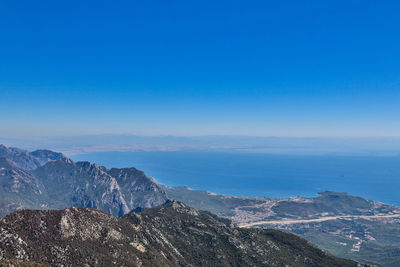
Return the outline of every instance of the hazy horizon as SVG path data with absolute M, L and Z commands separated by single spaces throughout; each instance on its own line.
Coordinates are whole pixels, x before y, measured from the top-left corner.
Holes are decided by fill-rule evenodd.
M 99 152 L 124 151 L 128 152 L 139 151 L 211 151 L 224 150 L 251 151 L 260 153 L 302 155 L 400 155 L 400 138 L 396 137 L 364 137 L 360 138 L 350 137 L 271 137 L 249 136 L 161 136 L 119 135 L 109 135 L 60 136 L 32 137 L 16 137 L 12 138 L 0 137 L 0 144 L 22 148 L 27 150 L 44 149 L 48 149 L 58 151 L 69 155 Z

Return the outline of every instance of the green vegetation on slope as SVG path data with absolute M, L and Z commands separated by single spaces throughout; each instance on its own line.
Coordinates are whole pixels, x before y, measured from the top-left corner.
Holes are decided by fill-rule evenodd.
M 184 202 L 199 209 L 206 210 L 231 219 L 238 224 L 265 221 L 295 220 L 330 217 L 345 215 L 364 215 L 368 216 L 379 215 L 391 215 L 400 213 L 399 208 L 372 201 L 368 201 L 362 198 L 349 195 L 345 193 L 323 192 L 314 198 L 298 198 L 278 199 L 256 198 L 244 198 L 211 194 L 205 191 L 190 190 L 186 187 L 166 188 L 169 196 Z M 301 236 L 334 255 L 346 258 L 350 258 L 361 262 L 385 266 L 396 267 L 400 265 L 400 217 L 386 218 L 377 216 L 377 218 L 372 217 L 368 219 L 352 218 L 330 220 L 322 222 L 310 222 L 287 224 L 269 224 L 259 225 L 260 227 L 273 228 L 290 232 Z

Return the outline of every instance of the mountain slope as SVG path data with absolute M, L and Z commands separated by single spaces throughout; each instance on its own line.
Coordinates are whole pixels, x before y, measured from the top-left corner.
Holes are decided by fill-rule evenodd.
M 15 163 L 5 158 L 0 158 L 0 217 L 2 217 L 9 212 L 15 209 L 24 207 L 27 208 L 39 207 L 44 204 L 41 200 L 44 187 L 37 178 L 30 173 L 17 166 Z
M 108 212 L 116 216 L 121 216 L 138 207 L 151 207 L 164 203 L 167 199 L 164 191 L 160 189 L 156 183 L 139 171 L 133 168 L 127 169 L 113 169 L 109 170 L 105 168 L 89 162 L 74 162 L 68 159 L 49 162 L 43 166 L 38 168 L 32 172 L 45 186 L 48 198 L 49 205 L 56 208 L 64 208 L 76 206 L 95 208 Z
M 211 211 L 218 215 L 223 216 L 244 227 L 254 226 L 282 230 L 297 234 L 336 256 L 353 259 L 362 262 L 382 266 L 395 267 L 400 266 L 400 208 L 342 193 L 325 191 L 313 198 L 298 197 L 281 199 L 275 198 L 260 198 L 228 196 L 209 193 L 205 191 L 193 190 L 186 187 L 165 187 L 169 197 L 182 201 L 196 208 Z
M 8 148 L 0 143 L 0 157 L 3 157 L 8 159 L 13 162 L 20 167 L 24 169 L 29 170 L 37 168 L 40 164 L 38 160 L 36 158 L 29 154 L 29 152 L 15 148 Z
M 106 173 L 104 169 L 95 164 L 87 162 L 81 162 L 75 163 L 68 159 L 49 162 L 43 166 L 38 168 L 32 172 L 45 186 L 50 207 L 63 208 L 74 206 L 78 206 L 95 208 L 109 212 L 117 216 L 120 216 L 130 211 L 125 201 L 122 196 L 120 188 L 115 179 Z
M 28 153 L 32 156 L 39 162 L 40 166 L 44 165 L 45 164 L 50 161 L 54 161 L 62 159 L 63 159 L 67 158 L 61 153 L 48 150 L 40 149 L 41 150 L 36 150 L 32 152 Z
M 46 150 L 38 150 L 29 152 L 15 148 L 10 148 L 0 145 L 0 159 L 0 218 L 13 210 L 25 208 L 31 208 L 40 209 L 44 208 L 61 209 L 76 206 L 95 208 L 108 212 L 116 216 L 121 216 L 137 208 L 148 208 L 162 204 L 168 199 L 163 189 L 152 179 L 148 177 L 142 172 L 134 168 L 118 169 L 114 168 L 110 170 L 89 162 L 74 162 L 62 154 Z
M 85 265 L 96 266 L 358 266 L 355 262 L 334 257 L 314 247 L 304 240 L 294 235 L 273 230 L 231 228 L 211 214 L 197 211 L 177 201 L 172 201 L 158 207 L 148 209 L 141 213 L 131 213 L 119 219 L 101 211 L 84 208 L 73 208 L 56 211 L 23 210 L 11 213 L 0 222 L 0 258 L 48 263 L 54 266 L 81 266 Z
M 48 150 L 38 150 L 31 152 L 26 151 L 18 148 L 12 147 L 8 148 L 0 143 L 0 158 L 3 157 L 8 159 L 16 164 L 16 165 L 25 170 L 32 170 L 37 168 L 41 166 L 50 161 L 59 160 L 66 157 L 61 153 L 59 153 Z
M 123 169 L 113 168 L 106 172 L 111 176 L 115 178 L 120 187 L 123 196 L 130 210 L 131 210 L 137 207 L 152 207 L 157 206 L 163 203 L 167 200 L 166 194 L 162 188 L 152 179 L 146 176 L 145 173 L 133 167 L 129 168 L 121 168 Z

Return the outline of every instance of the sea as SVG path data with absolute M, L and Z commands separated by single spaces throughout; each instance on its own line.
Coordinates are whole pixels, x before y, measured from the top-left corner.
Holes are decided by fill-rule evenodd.
M 232 150 L 234 151 L 197 151 L 155 152 L 101 152 L 75 155 L 70 157 L 75 161 L 90 161 L 109 168 L 136 167 L 160 183 L 170 186 L 187 186 L 193 189 L 210 191 L 214 193 L 241 196 L 270 197 L 293 197 L 298 196 L 311 197 L 316 196 L 318 192 L 329 191 L 344 192 L 371 200 L 379 201 L 393 205 L 400 206 L 400 156 L 373 156 L 365 155 L 361 156 L 337 155 L 282 155 Z

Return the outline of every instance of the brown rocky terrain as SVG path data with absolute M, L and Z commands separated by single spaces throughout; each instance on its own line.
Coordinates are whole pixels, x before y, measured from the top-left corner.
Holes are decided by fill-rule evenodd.
M 98 210 L 83 208 L 71 208 L 64 210 L 24 210 L 13 212 L 0 221 L 0 259 L 42 263 L 54 266 L 359 266 L 355 262 L 334 257 L 315 247 L 303 239 L 291 234 L 274 230 L 233 228 L 228 220 L 222 220 L 207 212 L 200 212 L 177 201 L 169 201 L 164 205 L 146 210 L 140 213 L 131 213 L 119 218 Z

